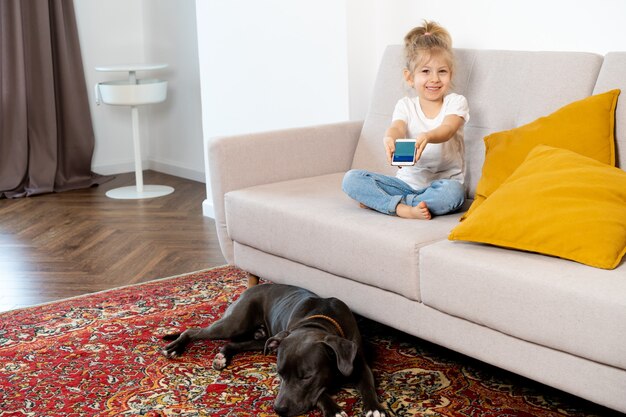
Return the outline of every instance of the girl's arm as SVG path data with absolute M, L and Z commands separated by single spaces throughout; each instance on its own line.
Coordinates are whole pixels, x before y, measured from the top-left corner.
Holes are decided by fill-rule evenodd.
M 395 150 L 395 140 L 401 138 L 405 138 L 407 133 L 407 126 L 405 122 L 401 120 L 394 120 L 388 129 L 386 130 L 384 140 L 384 144 L 388 163 L 391 163 L 393 153 Z
M 454 136 L 457 131 L 465 122 L 464 118 L 457 115 L 447 115 L 440 126 L 427 132 L 420 134 L 416 139 L 416 161 L 419 159 L 423 151 L 428 143 L 442 143 L 447 141 Z

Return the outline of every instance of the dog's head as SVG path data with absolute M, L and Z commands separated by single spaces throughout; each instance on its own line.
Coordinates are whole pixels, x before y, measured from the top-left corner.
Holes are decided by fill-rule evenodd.
M 268 339 L 265 346 L 265 352 L 276 350 L 277 358 L 277 371 L 280 378 L 280 385 L 278 394 L 274 403 L 274 409 L 279 416 L 293 416 L 301 414 L 317 406 L 320 396 L 329 388 L 337 384 L 342 376 L 348 376 L 352 374 L 354 361 L 358 348 L 357 344 L 349 340 L 317 330 L 305 329 L 296 329 L 292 331 L 284 331 Z

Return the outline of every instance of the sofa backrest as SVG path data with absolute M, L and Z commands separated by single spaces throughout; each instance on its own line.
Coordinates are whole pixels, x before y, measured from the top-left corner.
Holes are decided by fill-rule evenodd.
M 584 98 L 592 94 L 596 85 L 603 59 L 599 54 L 578 52 L 538 52 L 455 49 L 456 69 L 453 80 L 454 91 L 467 97 L 470 109 L 470 120 L 465 127 L 466 181 L 470 198 L 474 195 L 476 185 L 480 177 L 484 160 L 484 136 L 497 131 L 511 129 L 530 122 L 539 117 L 547 115 L 570 102 Z M 366 169 L 378 172 L 393 174 L 396 169 L 387 165 L 382 143 L 383 135 L 390 122 L 395 103 L 405 95 L 414 95 L 404 82 L 402 75 L 404 61 L 402 45 L 393 45 L 386 48 L 378 73 L 372 98 L 372 102 L 362 130 L 353 161 L 353 168 Z M 619 76 L 616 70 L 606 73 L 606 85 Z M 615 58 L 622 65 L 623 55 Z M 619 151 L 624 151 L 625 145 Z
M 613 89 L 617 88 L 621 90 L 616 109 L 616 129 L 615 133 L 616 145 L 616 161 L 618 166 L 626 171 L 626 52 L 611 52 L 606 55 L 594 89 L 593 94 L 598 94 Z

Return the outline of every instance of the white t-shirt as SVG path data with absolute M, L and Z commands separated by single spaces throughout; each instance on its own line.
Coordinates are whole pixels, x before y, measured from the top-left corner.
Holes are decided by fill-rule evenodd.
M 414 166 L 406 166 L 398 170 L 396 176 L 417 190 L 427 187 L 434 181 L 440 179 L 452 179 L 464 183 L 464 125 L 462 125 L 451 139 L 443 143 L 435 144 L 431 143 L 427 144 L 420 158 Z M 411 98 L 405 97 L 397 102 L 392 118 L 394 120 L 403 120 L 407 126 L 407 138 L 415 138 L 421 133 L 431 130 L 440 126 L 447 115 L 453 114 L 462 117 L 466 124 L 469 120 L 469 108 L 466 98 L 461 95 L 452 93 L 445 96 L 440 113 L 433 119 L 427 118 L 421 108 L 418 97 Z

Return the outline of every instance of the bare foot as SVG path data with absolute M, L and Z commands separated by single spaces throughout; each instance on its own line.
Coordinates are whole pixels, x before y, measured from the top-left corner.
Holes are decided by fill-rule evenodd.
M 417 219 L 430 220 L 432 217 L 430 212 L 425 202 L 421 201 L 416 207 L 406 205 L 401 203 L 396 207 L 396 213 L 399 217 L 413 219 Z
M 371 211 L 371 208 L 367 206 L 362 203 L 359 203 L 360 208 L 366 209 L 370 209 Z

